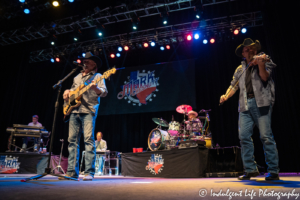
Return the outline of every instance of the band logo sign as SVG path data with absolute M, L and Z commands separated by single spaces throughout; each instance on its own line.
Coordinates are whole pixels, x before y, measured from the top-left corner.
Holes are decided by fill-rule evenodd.
M 0 175 L 1 173 L 4 174 L 9 174 L 16 173 L 18 171 L 20 164 L 20 162 L 18 162 L 18 157 L 12 157 L 4 156 L 0 156 Z
M 146 73 L 144 69 L 141 74 L 139 71 L 130 72 L 130 76 L 127 77 L 129 81 L 125 81 L 123 86 L 121 86 L 122 90 L 122 91 L 118 93 L 117 98 L 119 99 L 123 99 L 127 100 L 128 103 L 132 103 L 134 105 L 146 105 L 149 101 L 151 102 L 156 95 L 154 92 L 158 92 L 157 86 L 159 85 L 158 82 L 159 78 L 155 78 L 155 71 L 150 72 L 150 71 L 147 72 Z
M 150 160 L 148 160 L 148 165 L 146 166 L 146 170 L 149 170 L 152 174 L 156 175 L 160 173 L 163 169 L 164 165 L 163 166 L 164 162 L 164 159 L 162 159 L 162 155 L 156 154 L 152 154 L 150 158 Z

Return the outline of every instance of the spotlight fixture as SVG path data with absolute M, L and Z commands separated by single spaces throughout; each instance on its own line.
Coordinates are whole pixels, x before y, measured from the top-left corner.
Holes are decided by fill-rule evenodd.
M 56 62 L 60 62 L 60 60 L 58 57 L 56 58 L 55 59 Z
M 25 10 L 24 8 L 24 13 L 27 14 L 31 13 L 30 12 L 30 10 L 26 8 Z
M 75 1 L 73 0 L 67 0 L 71 3 L 73 3 Z
M 78 41 L 78 38 L 76 37 L 74 37 L 74 41 Z
M 127 51 L 129 50 L 129 48 L 126 44 L 126 46 L 124 46 L 124 50 Z
M 24 0 L 19 0 L 19 2 L 24 3 L 26 1 Z
M 213 38 L 211 38 L 210 41 L 210 43 L 213 43 L 211 44 L 215 43 L 215 39 Z
M 194 35 L 194 39 L 197 39 L 195 40 L 199 39 L 200 35 L 197 33 L 195 34 Z
M 163 11 L 160 15 L 162 18 L 162 22 L 165 26 L 168 22 L 168 18 L 169 14 L 167 11 Z
M 133 30 L 137 30 L 137 26 L 135 25 L 133 25 Z
M 234 32 L 235 35 L 238 35 L 239 31 L 238 29 L 235 29 Z
M 85 57 L 86 55 L 86 53 L 82 53 L 82 57 Z
M 116 56 L 119 57 L 122 55 L 120 53 L 116 53 Z
M 111 59 L 112 58 L 115 58 L 115 54 L 110 54 Z
M 243 33 L 243 34 L 247 32 L 247 29 L 246 28 L 242 28 L 241 32 Z
M 132 13 L 131 18 L 132 26 L 133 30 L 137 30 L 137 27 L 140 21 L 139 17 L 137 15 L 133 14 Z
M 155 46 L 155 42 L 153 41 L 149 44 L 153 47 Z
M 52 40 L 51 45 L 55 45 L 55 41 L 54 43 Z
M 203 44 L 207 44 L 208 43 L 207 39 L 204 39 L 203 42 Z
M 189 35 L 187 35 L 187 39 L 189 42 L 192 38 L 192 37 L 189 33 Z
M 55 62 L 54 58 L 51 58 L 50 60 L 53 64 Z
M 76 62 L 80 64 L 81 62 L 80 58 L 79 60 L 78 58 Z
M 162 50 L 163 52 L 164 48 L 163 45 L 162 47 L 161 45 L 160 50 Z
M 102 32 L 98 32 L 98 35 L 101 36 L 103 35 Z
M 58 7 L 59 6 L 59 2 L 57 1 L 53 1 L 52 4 L 54 7 Z
M 143 45 L 146 49 L 149 45 L 146 41 Z
M 167 20 L 163 20 L 163 24 L 166 25 L 167 24 Z
M 118 51 L 122 52 L 121 51 L 124 49 L 122 47 L 118 47 Z
M 170 49 L 170 45 L 166 45 L 166 49 L 170 50 L 168 49 Z

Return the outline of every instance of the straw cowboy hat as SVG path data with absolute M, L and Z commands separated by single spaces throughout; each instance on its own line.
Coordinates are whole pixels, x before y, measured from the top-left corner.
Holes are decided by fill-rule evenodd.
M 255 42 L 251 39 L 250 38 L 246 38 L 243 43 L 238 46 L 235 51 L 236 55 L 240 57 L 243 57 L 242 54 L 243 47 L 249 46 L 253 46 L 254 45 L 256 49 L 256 51 L 260 51 L 261 47 L 260 43 L 257 39 Z
M 195 115 L 196 118 L 198 115 L 198 113 L 194 111 L 189 111 L 188 114 L 188 116 L 193 115 Z

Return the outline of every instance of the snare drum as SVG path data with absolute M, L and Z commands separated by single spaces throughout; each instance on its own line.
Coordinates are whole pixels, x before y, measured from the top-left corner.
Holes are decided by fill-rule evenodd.
M 169 124 L 169 126 L 168 133 L 172 136 L 177 136 L 179 132 L 180 128 L 180 123 L 175 121 L 171 121 Z
M 157 128 L 158 129 L 153 129 L 150 133 L 148 139 L 148 146 L 152 152 L 153 151 L 165 149 L 165 140 L 169 140 L 168 132 Z

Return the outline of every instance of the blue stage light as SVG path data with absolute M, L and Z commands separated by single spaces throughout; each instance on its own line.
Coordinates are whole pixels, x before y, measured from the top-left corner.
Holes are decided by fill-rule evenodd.
M 82 57 L 85 57 L 86 54 L 84 53 L 82 53 Z
M 102 32 L 99 32 L 98 35 L 101 36 L 102 36 Z
M 53 64 L 55 62 L 54 58 L 51 58 L 50 62 L 51 61 Z
M 31 13 L 30 12 L 30 10 L 26 8 L 25 10 L 24 8 L 24 13 L 27 14 Z
M 121 51 L 124 49 L 122 47 L 118 47 L 118 51 L 122 52 Z
M 164 20 L 163 23 L 165 26 L 167 24 L 167 20 Z
M 116 53 L 116 56 L 119 57 L 122 55 L 120 53 Z
M 71 3 L 73 3 L 75 1 L 73 0 L 67 0 Z
M 161 45 L 160 50 L 162 50 L 163 52 L 164 48 L 163 45 L 162 47 Z
M 153 48 L 155 46 L 155 42 L 152 42 L 150 43 Z
M 19 0 L 19 2 L 24 3 L 26 1 L 24 0 Z
M 244 33 L 248 32 L 247 31 L 247 29 L 246 28 L 242 28 L 241 32 Z
M 134 25 L 133 28 L 135 31 L 137 28 L 137 26 Z
M 207 44 L 208 43 L 207 39 L 204 39 L 203 42 L 203 44 Z
M 196 14 L 196 18 L 199 19 L 200 19 L 200 15 L 198 14 Z
M 197 39 L 195 40 L 199 39 L 200 35 L 197 33 L 195 34 L 194 35 L 194 39 Z

